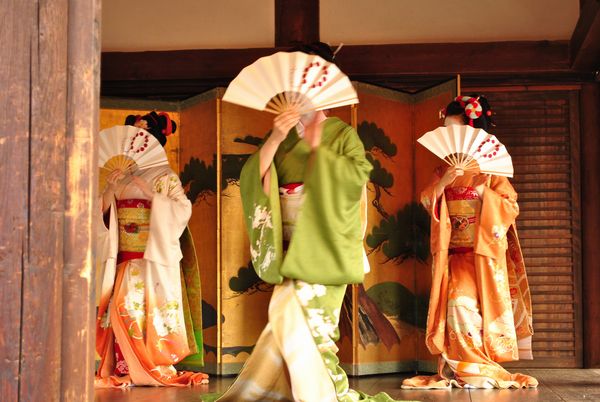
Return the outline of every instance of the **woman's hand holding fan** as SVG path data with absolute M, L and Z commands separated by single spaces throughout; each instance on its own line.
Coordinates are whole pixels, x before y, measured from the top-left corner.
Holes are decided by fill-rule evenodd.
M 143 129 L 132 126 L 114 126 L 100 132 L 99 157 L 99 190 L 102 195 L 109 184 L 116 185 L 131 176 L 135 175 L 137 171 L 159 166 L 168 165 L 168 160 L 163 147 L 153 135 Z
M 488 183 L 490 179 L 490 174 L 481 173 L 473 177 L 471 185 L 475 190 L 478 194 L 481 199 L 483 196 L 483 192 L 485 187 Z
M 283 142 L 292 128 L 297 125 L 300 119 L 300 115 L 297 110 L 292 109 L 284 112 L 275 117 L 273 123 L 273 128 L 271 136 L 273 140 L 279 143 Z
M 449 186 L 459 177 L 465 175 L 465 170 L 459 167 L 455 166 L 449 166 L 446 170 L 440 179 L 437 183 L 435 187 L 436 197 L 438 197 L 444 192 L 445 188 Z M 481 199 L 483 195 L 484 188 L 490 179 L 490 175 L 485 173 L 480 173 L 475 175 L 472 179 L 471 185 L 475 190 L 478 194 Z
M 446 187 L 451 184 L 455 181 L 457 177 L 465 175 L 464 174 L 464 170 L 455 166 L 450 166 L 444 173 L 440 180 L 439 179 L 438 185 L 442 190 Z
M 129 171 L 125 171 L 119 168 L 117 168 L 108 174 L 106 178 L 107 186 L 107 190 L 112 191 L 110 190 L 114 191 L 119 184 L 127 177 Z

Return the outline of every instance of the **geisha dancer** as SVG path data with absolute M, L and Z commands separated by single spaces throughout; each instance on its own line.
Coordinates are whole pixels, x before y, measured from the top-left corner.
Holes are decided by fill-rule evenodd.
M 339 337 L 338 325 L 341 308 L 347 284 L 362 282 L 364 275 L 363 229 L 361 225 L 361 198 L 372 167 L 366 158 L 363 145 L 354 129 L 337 118 L 329 117 L 321 111 L 301 116 L 293 109 L 275 117 L 272 131 L 259 150 L 249 158 L 241 173 L 241 195 L 250 242 L 252 261 L 259 276 L 267 282 L 276 284 L 268 309 L 268 323 L 236 380 L 219 401 L 320 401 L 392 401 L 385 392 L 371 397 L 350 389 L 347 376 L 340 366 L 335 342 Z M 318 43 L 297 49 L 333 61 L 333 55 L 327 44 Z
M 131 385 L 181 386 L 208 382 L 208 376 L 202 373 L 178 372 L 174 366 L 192 352 L 198 352 L 198 344 L 192 347 L 186 325 L 185 304 L 180 269 L 182 254 L 179 240 L 191 215 L 191 203 L 187 198 L 177 175 L 167 165 L 143 170 L 133 175 L 115 169 L 108 178 L 109 185 L 102 195 L 103 222 L 99 223 L 98 254 L 103 268 L 96 328 L 96 349 L 101 358 L 95 381 L 96 387 L 123 387 Z M 126 124 L 148 130 L 164 147 L 168 136 L 175 132 L 176 125 L 167 114 L 153 112 L 143 116 L 128 116 Z
M 431 353 L 438 356 L 438 374 L 433 376 L 418 376 L 404 380 L 402 388 L 445 388 L 450 386 L 476 388 L 512 388 L 535 387 L 539 384 L 535 378 L 517 373 L 512 375 L 498 363 L 532 358 L 531 341 L 533 334 L 531 300 L 523 259 L 516 231 L 515 220 L 519 212 L 516 192 L 506 177 L 471 172 L 452 167 L 446 169 L 438 168 L 433 181 L 421 194 L 421 202 L 431 215 L 431 250 L 433 257 L 432 282 L 426 333 L 426 345 Z M 480 96 L 464 96 L 455 98 L 445 109 L 445 125 L 468 125 L 486 130 L 492 126 L 492 112 L 486 99 Z

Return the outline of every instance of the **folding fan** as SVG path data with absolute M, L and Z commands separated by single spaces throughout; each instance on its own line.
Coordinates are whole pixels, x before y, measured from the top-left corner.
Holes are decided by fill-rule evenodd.
M 481 129 L 477 129 L 466 125 L 452 125 L 447 127 L 440 127 L 423 135 L 417 141 L 430 151 L 450 165 L 466 170 L 471 170 L 494 175 L 512 177 L 514 172 L 511 157 L 503 144 L 494 136 Z
M 103 192 L 107 184 L 107 178 L 111 172 L 117 169 L 121 169 L 126 173 L 134 174 L 136 171 L 168 164 L 168 160 L 164 149 L 155 137 L 145 130 L 132 126 L 114 126 L 100 132 L 99 156 L 100 180 L 100 192 Z
M 230 84 L 225 92 L 223 100 L 232 103 L 259 110 L 277 114 L 290 109 L 296 109 L 301 114 L 316 110 L 320 110 L 359 103 L 356 92 L 347 76 L 334 64 L 326 61 L 319 56 L 306 54 L 302 52 L 279 52 L 270 56 L 262 57 L 252 64 L 244 68 Z

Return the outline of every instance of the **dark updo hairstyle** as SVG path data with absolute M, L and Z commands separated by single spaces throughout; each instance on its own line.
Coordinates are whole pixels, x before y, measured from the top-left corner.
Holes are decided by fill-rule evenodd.
M 470 125 L 476 128 L 480 128 L 488 132 L 489 128 L 496 126 L 492 118 L 492 110 L 486 98 L 481 95 L 474 94 L 467 96 L 460 96 L 448 104 L 444 111 L 444 116 L 461 116 L 465 125 Z M 473 118 L 467 115 L 466 109 L 471 102 L 481 105 L 481 113 L 479 117 Z
M 313 43 L 305 44 L 299 43 L 293 46 L 290 50 L 290 52 L 299 51 L 309 54 L 319 56 L 325 60 L 329 62 L 334 63 L 335 56 L 334 52 L 330 47 L 330 46 L 323 42 L 311 42 Z
M 172 121 L 167 113 L 157 113 L 153 111 L 145 115 L 130 115 L 126 117 L 125 124 L 145 129 L 153 135 L 160 143 L 164 147 L 167 141 L 167 136 L 171 135 L 176 132 L 177 124 L 173 121 Z

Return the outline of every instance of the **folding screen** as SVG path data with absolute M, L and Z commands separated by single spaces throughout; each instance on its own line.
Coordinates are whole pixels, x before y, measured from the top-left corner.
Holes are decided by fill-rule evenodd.
M 428 235 L 428 218 L 418 203 L 418 193 L 430 178 L 434 167 L 440 163 L 429 152 L 416 145 L 416 137 L 439 126 L 438 113 L 457 93 L 455 80 L 416 94 L 408 94 L 355 82 L 361 104 L 332 110 L 331 115 L 339 117 L 356 128 L 374 168 L 368 188 L 369 201 L 368 226 L 365 243 L 372 269 L 362 285 L 349 287 L 340 324 L 340 360 L 350 374 L 358 375 L 432 368 L 431 359 L 424 346 L 424 328 L 430 279 Z M 167 150 L 172 168 L 180 173 L 181 181 L 194 207 L 189 225 L 196 244 L 202 282 L 205 371 L 217 374 L 236 374 L 248 356 L 267 320 L 267 308 L 272 288 L 258 279 L 250 262 L 249 247 L 243 220 L 239 188 L 239 173 L 245 161 L 271 127 L 273 115 L 247 109 L 221 101 L 224 90 L 219 88 L 182 102 L 150 102 L 103 100 L 101 115 L 101 128 L 123 123 L 125 115 L 143 113 L 153 109 L 169 112 L 179 126 L 177 134 L 169 139 Z

